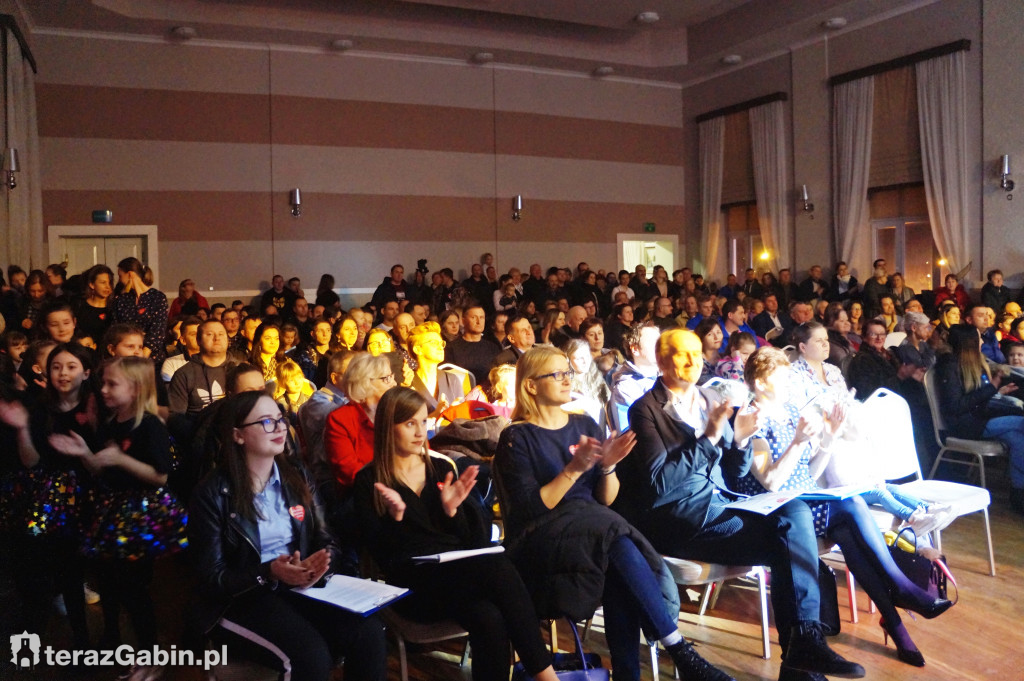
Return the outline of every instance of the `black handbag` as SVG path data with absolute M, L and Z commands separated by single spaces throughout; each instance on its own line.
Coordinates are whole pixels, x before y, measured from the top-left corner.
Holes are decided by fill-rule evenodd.
M 819 619 L 823 633 L 827 636 L 834 636 L 840 633 L 840 618 L 837 589 L 837 582 L 834 570 L 819 559 L 819 572 L 818 577 L 820 597 L 820 612 Z
M 556 673 L 556 677 L 562 681 L 610 681 L 609 670 L 603 667 L 600 656 L 595 653 L 584 653 L 576 625 L 570 618 L 566 619 L 574 636 L 575 644 L 575 652 L 569 653 L 555 653 L 552 657 L 552 665 Z M 534 681 L 527 673 L 521 662 L 513 666 L 512 681 Z
M 917 552 L 917 540 L 915 531 L 910 527 L 905 527 L 899 532 L 888 546 L 890 554 L 897 565 L 910 580 L 934 598 L 948 599 L 948 588 L 951 583 L 955 591 L 954 604 L 958 601 L 958 590 L 956 582 L 945 561 L 945 556 L 931 559 Z M 899 540 L 906 533 L 910 533 L 915 552 L 911 552 L 899 547 Z

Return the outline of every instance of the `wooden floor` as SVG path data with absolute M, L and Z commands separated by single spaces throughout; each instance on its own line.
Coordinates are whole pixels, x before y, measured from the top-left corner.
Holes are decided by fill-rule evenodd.
M 884 648 L 877 614 L 869 615 L 866 596 L 859 592 L 859 624 L 851 624 L 844 581 L 840 579 L 840 607 L 843 631 L 829 642 L 843 655 L 862 664 L 873 681 L 914 679 L 944 681 L 994 679 L 1019 681 L 1024 679 L 1024 663 L 1021 658 L 1024 636 L 1024 517 L 1009 511 L 1003 494 L 996 493 L 991 514 L 997 564 L 997 577 L 989 577 L 981 513 L 959 519 L 943 533 L 944 549 L 961 588 L 961 602 L 938 619 L 927 621 L 904 617 L 908 629 L 927 660 L 927 666 L 920 670 L 897 661 L 893 647 Z M 685 604 L 680 619 L 680 632 L 697 643 L 702 655 L 740 681 L 777 678 L 779 662 L 777 637 L 772 629 L 772 660 L 762 660 L 756 588 L 740 583 L 723 588 L 716 609 L 698 618 L 696 604 Z M 469 681 L 469 670 L 429 656 L 429 650 L 410 651 L 411 681 Z M 155 588 L 161 624 L 180 621 L 182 598 L 173 576 L 181 565 L 168 565 L 164 571 L 163 588 Z M 6 653 L 0 655 L 0 681 L 64 679 L 52 670 L 15 672 Z M 599 618 L 585 643 L 586 650 L 599 653 L 608 665 L 607 650 Z M 195 671 L 169 670 L 163 678 L 178 681 L 205 681 L 205 676 Z M 59 618 L 52 618 L 47 640 L 67 640 L 66 624 Z M 110 668 L 98 673 L 65 678 L 101 680 L 117 678 Z M 663 654 L 660 666 L 661 680 L 673 679 L 671 665 Z M 101 625 L 98 606 L 90 606 L 91 626 L 95 634 Z M 4 622 L 11 594 L 0 594 L 0 624 Z M 389 679 L 399 679 L 397 656 L 391 655 Z M 160 635 L 168 644 L 177 640 L 170 623 Z M 649 662 L 644 657 L 643 680 L 652 679 Z M 454 654 L 462 653 L 456 644 L 441 649 Z

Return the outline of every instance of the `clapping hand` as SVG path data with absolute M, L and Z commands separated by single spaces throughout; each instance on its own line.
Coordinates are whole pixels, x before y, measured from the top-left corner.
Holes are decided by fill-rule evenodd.
M 704 432 L 704 436 L 713 443 L 717 443 L 724 431 L 725 424 L 732 413 L 732 407 L 728 401 L 714 402 L 710 405 L 707 424 Z
M 82 457 L 90 457 L 92 453 L 86 442 L 78 433 L 72 431 L 67 434 L 53 434 L 49 436 L 48 441 L 53 448 L 64 455 Z
M 791 444 L 799 444 L 808 441 L 818 435 L 821 431 L 823 424 L 821 421 L 815 420 L 815 422 L 810 421 L 802 415 L 796 427 L 796 431 Z
M 457 480 L 453 482 L 454 474 L 449 471 L 443 482 L 439 484 L 442 507 L 448 517 L 454 517 L 459 506 L 468 496 L 475 485 L 479 467 L 474 465 L 466 468 Z
M 763 423 L 763 418 L 761 415 L 760 408 L 756 405 L 751 405 L 748 409 L 742 410 L 736 415 L 734 425 L 735 441 L 740 443 L 744 442 L 755 434 L 761 427 Z
M 27 428 L 29 423 L 29 415 L 27 410 L 21 402 L 0 400 L 0 422 L 5 424 L 16 430 L 21 430 Z
M 847 406 L 841 402 L 836 402 L 831 409 L 824 417 L 824 428 L 826 433 L 830 438 L 836 436 L 841 429 L 845 421 L 847 414 Z
M 374 487 L 382 499 L 389 514 L 395 522 L 401 522 L 404 516 L 406 505 L 398 492 L 380 483 L 375 483 Z
M 326 549 L 322 549 L 304 560 L 300 559 L 298 550 L 291 555 L 283 555 L 279 556 L 271 562 L 270 571 L 272 576 L 277 580 L 287 585 L 303 588 L 307 588 L 313 585 L 326 573 L 330 563 L 330 556 Z
M 607 468 L 615 465 L 627 456 L 632 450 L 636 443 L 636 436 L 634 432 L 630 430 L 620 435 L 613 435 L 604 441 L 601 447 L 600 463 L 602 467 Z

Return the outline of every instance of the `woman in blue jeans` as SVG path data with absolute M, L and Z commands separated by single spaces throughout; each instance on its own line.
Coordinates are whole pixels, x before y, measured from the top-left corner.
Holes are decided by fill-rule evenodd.
M 991 400 L 997 395 L 1011 395 L 1022 397 L 1018 384 L 1007 381 L 999 374 L 990 371 L 981 351 L 981 338 L 975 326 L 959 325 L 950 328 L 948 339 L 952 352 L 941 357 L 936 366 L 936 384 L 940 408 L 949 435 L 967 439 L 997 439 L 1008 447 L 1010 456 L 1011 504 L 1016 511 L 1024 514 L 1024 414 L 1007 414 L 1005 407 L 994 411 Z
M 517 401 L 511 425 L 503 431 L 494 461 L 509 553 L 543 617 L 569 616 L 575 620 L 588 618 L 601 603 L 604 607 L 606 634 L 614 677 L 618 681 L 639 680 L 639 636 L 642 627 L 650 640 L 659 640 L 671 656 L 684 679 L 725 681 L 731 678 L 702 659 L 680 635 L 674 615 L 662 587 L 665 570 L 662 559 L 641 534 L 607 506 L 613 502 L 620 488 L 614 469 L 635 445 L 633 433 L 604 439 L 602 431 L 589 415 L 571 415 L 560 408 L 571 400 L 572 371 L 565 353 L 541 345 L 528 351 L 518 362 L 516 385 Z
M 814 491 L 818 487 L 816 481 L 830 459 L 833 434 L 838 433 L 846 413 L 839 403 L 818 423 L 807 420 L 797 410 L 803 399 L 792 397 L 790 364 L 783 352 L 767 346 L 758 350 L 747 360 L 744 375 L 762 417 L 762 427 L 753 437 L 753 459 L 750 472 L 736 483 L 737 491 L 752 494 L 790 490 Z M 941 614 L 953 604 L 945 599 L 935 599 L 907 578 L 893 560 L 863 498 L 856 496 L 849 499 L 808 503 L 813 513 L 816 534 L 839 544 L 849 568 L 879 609 L 882 627 L 888 637 L 892 636 L 900 660 L 914 666 L 924 666 L 925 662 L 901 621 L 897 608 L 905 608 L 931 620 Z

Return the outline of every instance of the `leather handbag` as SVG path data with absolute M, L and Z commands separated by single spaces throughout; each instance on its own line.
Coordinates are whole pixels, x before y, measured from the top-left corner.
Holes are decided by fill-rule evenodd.
M 895 535 L 890 537 L 891 533 L 887 533 L 887 541 L 890 554 L 897 565 L 906 576 L 919 587 L 926 591 L 934 598 L 948 599 L 948 588 L 951 583 L 955 592 L 954 603 L 958 600 L 958 588 L 954 577 L 946 564 L 944 556 L 930 558 L 918 552 L 916 534 L 912 528 L 908 526 Z M 909 543 L 914 549 L 913 553 L 900 546 L 905 542 Z M 909 533 L 910 539 L 904 537 L 904 533 Z
M 581 640 L 575 623 L 570 618 L 566 618 L 575 640 L 575 651 L 571 653 L 555 653 L 552 657 L 552 665 L 559 681 L 610 681 L 609 669 L 603 667 L 600 656 L 595 653 L 584 653 Z M 533 681 L 533 677 L 528 676 L 521 662 L 514 666 L 512 674 L 512 681 Z

